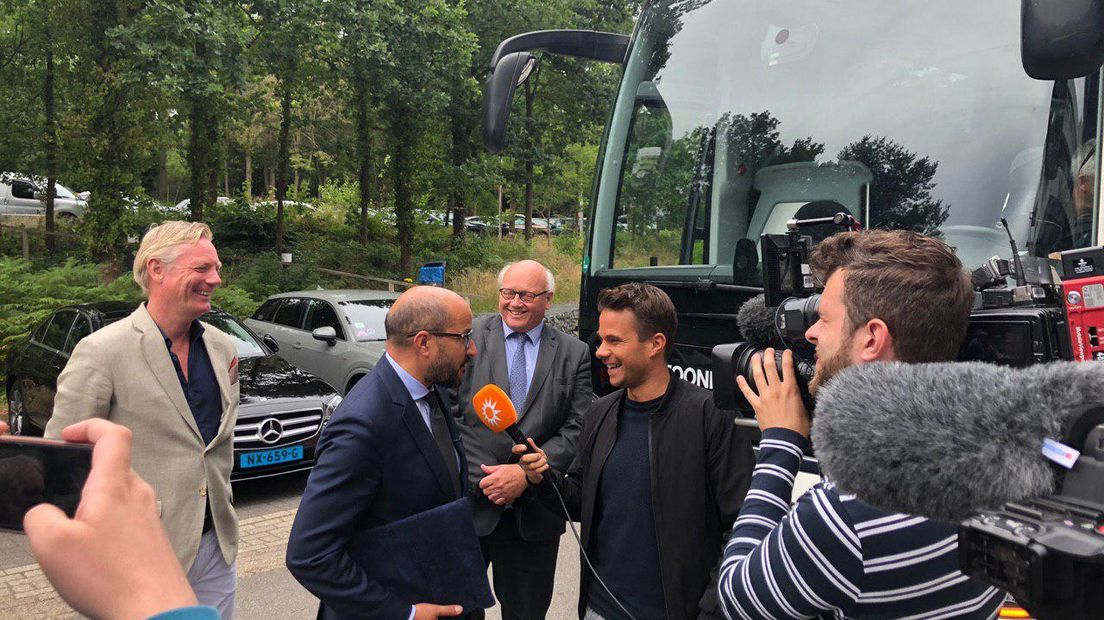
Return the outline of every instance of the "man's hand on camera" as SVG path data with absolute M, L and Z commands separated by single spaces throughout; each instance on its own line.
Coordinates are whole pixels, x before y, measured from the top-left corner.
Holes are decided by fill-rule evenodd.
M 737 377 L 738 386 L 753 408 L 761 431 L 771 428 L 787 428 L 808 437 L 810 433 L 810 420 L 801 397 L 795 375 L 792 353 L 788 350 L 783 352 L 781 378 L 779 378 L 774 349 L 769 348 L 762 354 L 757 354 L 751 362 L 752 374 L 755 384 L 754 390 L 742 376 Z
M 0 435 L 7 434 L 9 430 L 9 426 L 6 423 L 0 422 Z
M 32 551 L 44 573 L 65 601 L 81 614 L 95 618 L 146 618 L 171 609 L 196 605 L 196 598 L 174 553 L 158 517 L 154 490 L 131 469 L 131 432 L 126 428 L 101 419 L 92 419 L 62 429 L 62 438 L 68 442 L 93 443 L 92 467 L 82 492 L 75 519 L 70 519 L 56 506 L 41 503 L 25 515 L 24 526 Z

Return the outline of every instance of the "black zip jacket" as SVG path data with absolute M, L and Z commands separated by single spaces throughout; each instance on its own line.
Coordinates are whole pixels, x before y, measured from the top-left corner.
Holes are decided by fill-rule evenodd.
M 733 414 L 715 408 L 711 393 L 672 375 L 663 402 L 650 420 L 649 435 L 653 513 L 659 554 L 662 586 L 669 620 L 722 616 L 717 607 L 716 574 L 728 534 L 742 506 L 754 465 L 751 436 L 747 430 L 734 424 Z M 539 500 L 558 514 L 564 512 L 551 484 L 560 490 L 571 520 L 581 522 L 583 548 L 590 550 L 597 491 L 602 469 L 617 437 L 618 416 L 625 400 L 625 390 L 620 390 L 593 402 L 585 417 L 577 456 L 565 474 L 549 468 L 542 483 L 534 489 Z M 584 617 L 590 587 L 599 588 L 583 561 L 580 589 L 579 616 Z

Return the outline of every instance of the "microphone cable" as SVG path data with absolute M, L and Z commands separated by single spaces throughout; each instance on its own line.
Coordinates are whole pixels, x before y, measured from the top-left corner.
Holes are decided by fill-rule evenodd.
M 629 620 L 636 620 L 601 578 L 592 564 L 582 544 L 580 535 L 577 531 L 565 501 L 557 485 L 552 480 L 547 480 L 548 484 L 553 488 L 563 510 L 565 520 L 576 540 L 581 554 L 590 572 L 605 591 L 617 605 Z M 566 478 L 567 474 L 562 474 Z

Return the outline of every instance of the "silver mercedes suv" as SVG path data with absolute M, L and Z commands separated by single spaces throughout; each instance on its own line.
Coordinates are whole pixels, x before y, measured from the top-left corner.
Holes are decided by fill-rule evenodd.
M 254 332 L 272 337 L 279 346 L 278 354 L 292 364 L 323 379 L 344 396 L 358 380 L 372 370 L 385 351 L 384 317 L 399 294 L 372 290 L 349 290 L 290 291 L 272 296 L 245 322 Z

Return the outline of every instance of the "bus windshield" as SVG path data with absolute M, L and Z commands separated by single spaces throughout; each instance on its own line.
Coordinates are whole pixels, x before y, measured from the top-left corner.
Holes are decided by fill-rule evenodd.
M 1096 161 L 1098 75 L 1057 82 L 1031 80 L 1020 63 L 1018 2 L 933 0 L 922 5 L 865 0 L 670 0 L 651 3 L 640 19 L 607 131 L 592 221 L 588 273 L 657 280 L 704 279 L 727 283 L 761 286 L 758 244 L 761 233 L 784 233 L 786 221 L 850 212 L 867 228 L 902 228 L 939 236 L 955 249 L 968 269 L 997 254 L 1008 259 L 1012 251 L 999 219 L 1006 218 L 1021 250 L 1038 256 L 1091 244 L 1095 231 L 1093 196 Z

